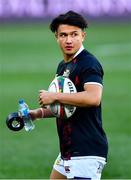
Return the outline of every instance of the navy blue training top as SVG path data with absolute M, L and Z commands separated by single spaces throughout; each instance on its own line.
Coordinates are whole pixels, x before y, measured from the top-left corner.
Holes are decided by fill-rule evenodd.
M 71 157 L 82 156 L 98 156 L 102 157 L 107 158 L 108 148 L 108 144 L 106 136 L 102 126 L 102 122 L 101 103 L 99 106 L 85 107 L 78 107 L 72 117 L 71 117 L 67 119 L 63 119 L 57 118 L 56 120 L 60 146 L 61 157 L 64 159 L 70 159 Z M 63 75 L 64 71 L 69 68 L 70 73 L 69 77 L 75 85 L 78 92 L 84 91 L 84 84 L 87 83 L 98 83 L 102 85 L 103 75 L 103 70 L 101 65 L 97 59 L 90 53 L 86 50 L 84 49 L 81 53 L 76 56 L 73 60 L 67 63 L 63 62 L 62 60 L 58 66 L 57 71 L 58 76 L 59 75 Z

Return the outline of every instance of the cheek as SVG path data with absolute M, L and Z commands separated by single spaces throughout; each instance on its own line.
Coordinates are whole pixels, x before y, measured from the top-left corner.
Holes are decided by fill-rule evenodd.
M 61 47 L 64 43 L 64 40 L 58 39 L 57 38 L 57 42 Z
M 76 39 L 75 43 L 78 44 L 78 47 L 81 43 L 82 45 L 83 39 L 77 38 L 79 39 Z
M 64 47 L 64 42 L 60 40 L 57 40 L 57 42 L 62 51 L 63 51 Z

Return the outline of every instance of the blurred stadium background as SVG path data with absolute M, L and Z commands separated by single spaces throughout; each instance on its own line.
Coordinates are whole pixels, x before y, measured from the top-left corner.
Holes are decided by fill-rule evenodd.
M 69 10 L 74 10 L 84 15 L 89 20 L 89 28 L 87 31 L 87 37 L 84 46 L 98 57 L 104 68 L 105 73 L 104 80 L 103 109 L 103 125 L 107 134 L 109 142 L 109 154 L 108 163 L 101 178 L 106 179 L 127 179 L 131 178 L 131 128 L 130 124 L 131 116 L 131 31 L 131 0 L 125 0 L 51 0 L 0 0 L 0 179 L 44 179 L 48 178 L 55 159 L 59 151 L 58 146 L 58 141 L 55 124 L 55 119 L 44 119 L 35 123 L 36 127 L 30 134 L 23 130 L 19 132 L 12 132 L 6 127 L 5 122 L 7 115 L 11 112 L 17 111 L 17 106 L 19 98 L 24 98 L 30 108 L 35 108 L 39 106 L 38 101 L 38 90 L 47 88 L 54 76 L 57 65 L 62 56 L 55 40 L 54 35 L 50 32 L 48 27 L 50 20 L 59 13 L 63 13 Z

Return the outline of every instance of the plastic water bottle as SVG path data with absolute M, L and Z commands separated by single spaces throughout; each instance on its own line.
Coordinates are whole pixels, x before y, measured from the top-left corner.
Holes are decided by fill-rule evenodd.
M 24 102 L 25 101 L 21 99 L 20 101 L 19 99 L 19 109 L 18 110 L 24 121 L 24 126 L 26 131 L 30 131 L 34 129 L 35 127 L 34 123 L 33 122 L 30 117 L 29 113 L 29 109 L 28 105 Z

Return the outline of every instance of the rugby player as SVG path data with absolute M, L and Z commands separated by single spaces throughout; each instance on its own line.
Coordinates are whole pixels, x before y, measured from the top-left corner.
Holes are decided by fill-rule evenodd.
M 89 26 L 85 18 L 81 15 L 73 11 L 70 11 L 64 14 L 61 14 L 52 20 L 50 27 L 51 31 L 54 33 L 57 42 L 63 54 L 63 60 L 59 64 L 56 73 L 58 75 L 62 75 L 67 70 L 69 70 L 69 77 L 75 85 L 78 93 L 67 94 L 69 93 L 54 93 L 41 90 L 39 96 L 39 104 L 42 107 L 31 111 L 30 112 L 32 119 L 52 117 L 52 113 L 47 109 L 44 108 L 45 105 L 51 104 L 55 102 L 72 105 L 77 107 L 76 112 L 67 121 L 56 117 L 56 121 L 59 139 L 60 148 L 60 152 L 54 164 L 50 177 L 50 179 L 95 179 L 99 180 L 101 176 L 104 165 L 106 164 L 108 151 L 108 144 L 105 132 L 104 132 L 102 124 L 102 110 L 101 103 L 103 87 L 103 69 L 100 63 L 95 56 L 86 50 L 83 45 L 86 35 L 85 29 Z

